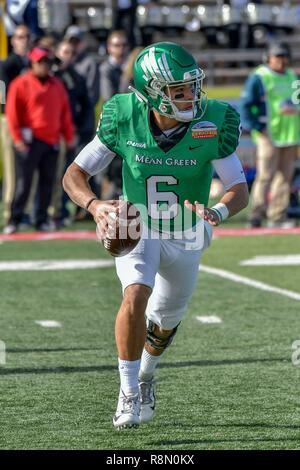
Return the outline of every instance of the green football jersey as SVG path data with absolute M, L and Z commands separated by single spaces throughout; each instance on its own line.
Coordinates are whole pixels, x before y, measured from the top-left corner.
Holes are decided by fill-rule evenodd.
M 97 131 L 100 141 L 122 158 L 123 190 L 124 198 L 138 207 L 144 220 L 150 226 L 161 231 L 180 231 L 194 226 L 197 220 L 194 214 L 191 221 L 183 202 L 187 199 L 191 202 L 197 201 L 206 206 L 208 201 L 213 171 L 211 160 L 227 157 L 235 151 L 239 141 L 240 131 L 240 120 L 239 115 L 229 104 L 214 100 L 208 100 L 206 111 L 200 120 L 191 121 L 188 126 L 187 131 L 180 141 L 169 150 L 165 151 L 158 145 L 151 131 L 149 123 L 149 108 L 132 93 L 116 95 L 105 104 Z

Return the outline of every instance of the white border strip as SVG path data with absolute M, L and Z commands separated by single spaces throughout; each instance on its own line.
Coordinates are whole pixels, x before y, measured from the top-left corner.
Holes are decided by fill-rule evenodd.
M 242 276 L 232 273 L 232 272 L 203 265 L 199 265 L 199 270 L 204 272 L 218 276 L 232 281 L 238 283 L 246 285 L 260 289 L 266 291 L 275 293 L 291 298 L 295 300 L 300 301 L 300 294 L 295 292 L 284 289 L 278 288 L 271 285 Z

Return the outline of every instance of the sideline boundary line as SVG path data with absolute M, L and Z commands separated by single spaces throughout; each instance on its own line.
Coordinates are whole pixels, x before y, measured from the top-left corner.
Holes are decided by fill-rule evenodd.
M 244 276 L 238 275 L 232 272 L 228 271 L 222 269 L 214 268 L 204 265 L 200 265 L 199 270 L 231 281 L 249 286 L 265 291 L 275 293 L 280 295 L 285 296 L 294 300 L 300 301 L 300 293 L 295 292 L 273 286 Z

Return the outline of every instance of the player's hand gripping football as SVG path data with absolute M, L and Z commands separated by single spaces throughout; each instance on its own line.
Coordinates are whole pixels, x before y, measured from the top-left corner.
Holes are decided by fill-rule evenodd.
M 205 207 L 197 201 L 193 202 L 192 204 L 189 200 L 185 200 L 184 205 L 189 209 L 196 213 L 198 216 L 202 218 L 210 224 L 214 226 L 215 226 L 219 225 L 221 221 L 217 213 L 213 210 L 209 208 Z
M 97 232 L 100 239 L 104 239 L 108 233 L 109 227 L 113 227 L 116 222 L 118 214 L 120 209 L 120 205 L 118 200 L 108 200 L 104 201 L 96 200 L 91 203 L 90 210 L 92 214 L 95 222 L 97 226 Z
M 92 214 L 97 225 L 96 232 L 97 237 L 102 243 L 105 248 L 112 256 L 117 257 L 124 256 L 132 251 L 139 242 L 141 235 L 141 225 L 140 214 L 134 205 L 127 201 L 120 200 L 100 201 L 94 200 L 96 201 L 92 201 L 93 206 L 90 211 Z

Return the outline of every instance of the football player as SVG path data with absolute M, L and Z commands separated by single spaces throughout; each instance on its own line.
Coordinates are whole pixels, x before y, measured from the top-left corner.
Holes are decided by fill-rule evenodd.
M 227 103 L 207 99 L 202 87 L 204 73 L 186 49 L 174 43 L 162 42 L 147 46 L 138 56 L 134 65 L 134 82 L 133 93 L 116 95 L 105 104 L 95 138 L 81 152 L 67 170 L 63 180 L 64 188 L 75 203 L 89 210 L 104 237 L 111 220 L 109 213 L 118 213 L 118 201 L 101 201 L 93 194 L 88 183 L 89 178 L 104 169 L 117 155 L 121 157 L 123 166 L 123 198 L 140 207 L 144 223 L 142 238 L 132 252 L 116 259 L 116 269 L 123 288 L 123 299 L 116 318 L 115 330 L 120 378 L 120 390 L 117 408 L 112 424 L 117 428 L 136 426 L 153 418 L 155 409 L 154 376 L 155 369 L 162 355 L 173 339 L 196 283 L 200 260 L 203 252 L 211 244 L 212 228 L 243 209 L 248 203 L 248 190 L 242 166 L 236 154 L 240 133 L 240 121 L 238 113 Z M 217 172 L 225 188 L 225 193 L 219 202 L 211 208 L 207 207 L 213 170 Z M 204 238 L 190 244 L 190 229 L 200 227 Z M 198 215 L 186 227 L 182 221 L 187 213 Z

